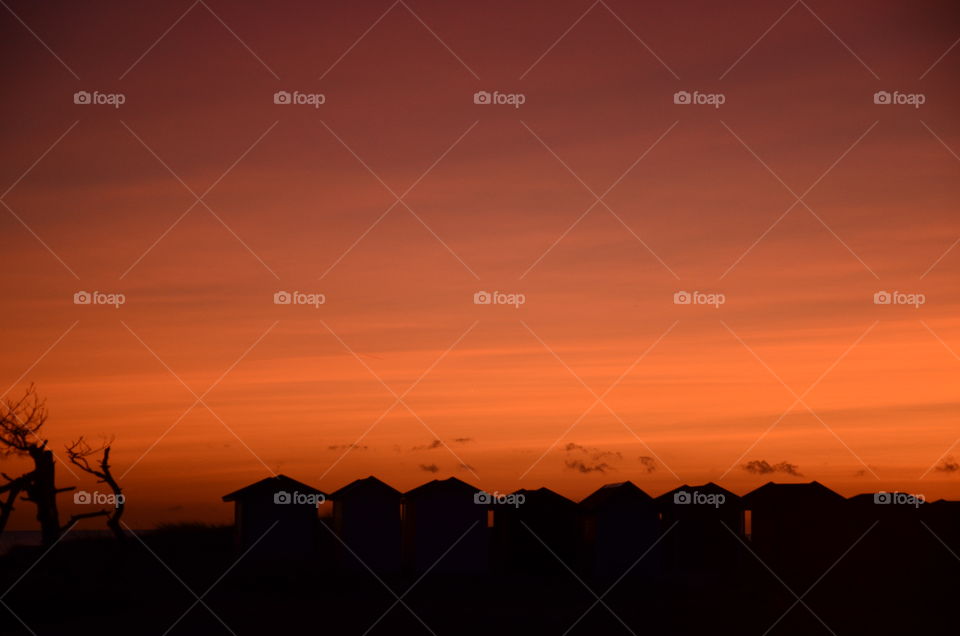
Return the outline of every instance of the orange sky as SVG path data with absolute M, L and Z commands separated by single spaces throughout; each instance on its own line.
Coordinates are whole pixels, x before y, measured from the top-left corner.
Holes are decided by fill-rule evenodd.
M 890 488 L 960 499 L 960 471 L 945 470 L 956 455 L 960 334 L 958 307 L 960 164 L 959 13 L 952 3 L 755 3 L 495 2 L 468 7 L 444 2 L 296 3 L 277 8 L 214 0 L 141 8 L 120 2 L 36 4 L 13 0 L 1 15 L 4 99 L 0 101 L 3 251 L 1 391 L 14 398 L 32 380 L 49 400 L 48 436 L 55 451 L 76 435 L 113 435 L 133 528 L 177 520 L 227 521 L 231 511 L 218 497 L 276 470 L 328 491 L 372 473 L 404 491 L 431 478 L 455 475 L 490 491 L 545 485 L 577 499 L 606 482 L 631 479 L 652 494 L 709 479 L 742 493 L 768 480 L 819 480 L 845 494 Z M 126 304 L 118 308 L 73 304 L 77 290 L 126 294 Z M 277 290 L 325 294 L 320 308 L 273 304 Z M 925 294 L 920 308 L 873 304 L 880 290 Z M 724 293 L 721 307 L 673 304 L 679 290 Z M 520 308 L 472 303 L 480 290 L 525 294 Z M 324 94 L 322 106 L 273 104 L 277 90 Z M 477 90 L 524 94 L 522 106 L 474 104 Z M 123 106 L 74 104 L 79 90 L 124 94 Z M 674 104 L 679 90 L 724 94 L 723 106 Z M 926 96 L 922 107 L 874 104 L 878 90 Z M 801 475 L 749 473 L 744 463 L 793 464 Z M 61 469 L 62 485 L 98 487 Z M 30 527 L 29 510 L 21 506 L 15 527 Z

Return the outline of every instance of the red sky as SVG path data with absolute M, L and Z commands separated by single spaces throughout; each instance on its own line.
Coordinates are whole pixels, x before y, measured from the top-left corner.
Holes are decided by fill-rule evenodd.
M 455 475 L 489 491 L 546 485 L 576 499 L 607 482 L 631 479 L 652 494 L 710 479 L 743 493 L 768 480 L 819 480 L 846 495 L 886 488 L 960 499 L 958 406 L 960 226 L 960 90 L 960 14 L 951 2 L 751 3 L 507 2 L 287 3 L 281 7 L 209 0 L 141 8 L 122 2 L 10 4 L 0 15 L 3 81 L 0 228 L 3 232 L 0 390 L 15 398 L 33 380 L 49 402 L 48 438 L 55 451 L 77 435 L 112 435 L 134 528 L 178 520 L 227 521 L 231 511 L 218 497 L 275 470 L 328 491 L 372 473 L 404 491 L 431 478 Z M 73 304 L 80 290 L 126 294 L 121 308 Z M 476 291 L 525 294 L 521 308 L 473 304 Z M 320 308 L 272 303 L 279 290 L 325 294 Z M 724 293 L 721 307 L 673 304 L 676 291 Z M 926 295 L 921 307 L 873 304 L 878 290 Z M 277 90 L 325 95 L 322 106 L 273 104 Z M 124 94 L 123 106 L 74 104 L 75 91 Z M 524 94 L 522 106 L 473 103 L 479 90 Z M 674 104 L 676 91 L 725 95 L 723 106 Z M 922 106 L 873 103 L 876 91 L 924 95 Z M 794 465 L 801 475 L 748 473 L 750 461 Z M 89 491 L 98 487 L 61 469 L 60 481 Z M 20 509 L 17 527 L 30 527 L 29 510 Z

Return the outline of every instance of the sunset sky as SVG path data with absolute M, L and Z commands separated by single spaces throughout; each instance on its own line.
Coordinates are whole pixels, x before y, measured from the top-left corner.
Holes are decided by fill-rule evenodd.
M 55 452 L 76 436 L 115 436 L 114 465 L 127 494 L 127 521 L 134 529 L 173 521 L 227 522 L 233 511 L 219 496 L 276 472 L 328 491 L 373 473 L 402 491 L 434 478 L 456 476 L 488 491 L 547 486 L 578 500 L 604 483 L 632 480 L 650 494 L 713 480 L 741 495 L 767 481 L 821 481 L 844 495 L 894 489 L 960 500 L 960 87 L 960 15 L 955 2 L 697 2 L 553 1 L 462 3 L 432 1 L 295 3 L 280 11 L 265 3 L 185 0 L 146 7 L 114 1 L 84 3 L 7 1 L 0 11 L 2 253 L 0 390 L 11 400 L 34 381 L 52 413 L 45 432 Z M 74 304 L 79 291 L 125 295 L 121 307 Z M 479 291 L 524 294 L 521 306 L 474 304 Z M 277 291 L 325 295 L 321 306 L 274 304 Z M 923 295 L 922 306 L 873 303 L 880 291 Z M 723 305 L 674 304 L 680 291 L 723 295 Z M 325 96 L 323 105 L 273 103 L 276 91 Z M 74 103 L 77 91 L 123 95 L 123 105 Z M 723 96 L 723 105 L 673 103 L 677 91 Z M 524 96 L 523 104 L 475 104 L 476 91 Z M 876 104 L 877 91 L 923 96 L 923 104 Z M 100 486 L 60 465 L 57 480 L 90 491 Z M 28 529 L 32 510 L 23 504 L 12 525 Z M 3 473 L 23 471 L 25 462 L 0 460 Z M 78 510 L 65 494 L 62 511 Z

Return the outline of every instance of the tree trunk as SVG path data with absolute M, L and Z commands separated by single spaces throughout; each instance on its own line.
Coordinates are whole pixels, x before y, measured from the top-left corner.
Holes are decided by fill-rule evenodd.
M 57 489 L 55 483 L 55 461 L 52 451 L 40 448 L 29 451 L 35 465 L 33 478 L 27 488 L 28 497 L 37 507 L 37 519 L 41 528 L 41 539 L 44 546 L 51 546 L 59 539 L 61 531 L 57 506 Z
M 7 497 L 6 502 L 0 502 L 0 535 L 4 532 L 5 528 L 10 516 L 14 509 L 14 505 L 18 496 L 30 477 L 30 473 L 11 481 L 0 489 L 0 493 L 5 493 Z
M 103 480 L 111 487 L 116 499 L 115 507 L 107 520 L 107 527 L 111 530 L 118 541 L 123 542 L 127 539 L 123 528 L 121 524 L 121 519 L 125 509 L 125 500 L 120 487 L 109 472 L 106 472 L 106 479 Z

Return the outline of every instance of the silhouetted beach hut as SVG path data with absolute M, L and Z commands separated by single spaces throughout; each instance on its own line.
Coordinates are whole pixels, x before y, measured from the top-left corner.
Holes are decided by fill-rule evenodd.
M 942 548 L 924 525 L 927 504 L 920 499 L 903 492 L 882 492 L 864 493 L 850 497 L 848 501 L 852 518 L 852 533 L 851 544 L 859 539 L 857 546 L 846 559 L 858 564 L 871 576 L 881 578 L 893 576 L 902 577 L 919 577 L 923 575 L 927 555 L 938 552 Z
M 930 503 L 925 506 L 922 517 L 929 526 L 931 531 L 956 553 L 960 554 L 960 501 L 953 501 L 941 499 Z
M 888 541 L 908 541 L 924 531 L 920 522 L 924 519 L 927 503 L 920 498 L 901 492 L 864 493 L 852 496 L 848 500 L 849 507 L 854 525 L 854 531 L 858 536 L 877 521 L 877 529 L 882 532 L 870 531 L 874 537 L 884 534 Z
M 653 575 L 659 567 L 658 555 L 653 551 L 648 552 L 658 539 L 660 532 L 655 502 L 648 494 L 630 481 L 604 485 L 580 502 L 584 552 L 584 566 L 591 575 L 600 578 L 617 578 L 629 571 L 639 577 Z
M 409 491 L 403 495 L 403 550 L 405 566 L 416 573 L 425 571 L 455 573 L 483 573 L 489 569 L 489 555 L 486 502 L 474 498 L 480 490 L 458 479 L 452 477 L 444 480 L 433 480 Z
M 257 543 L 253 556 L 296 556 L 313 553 L 317 550 L 318 516 L 318 503 L 325 500 L 326 495 L 319 490 L 283 475 L 267 478 L 223 496 L 222 501 L 234 503 L 235 530 L 238 546 L 244 550 Z
M 338 544 L 338 562 L 345 570 L 366 571 L 364 565 L 377 572 L 398 572 L 401 565 L 401 503 L 402 493 L 375 477 L 371 476 L 356 480 L 329 495 L 333 501 L 333 529 L 346 547 Z
M 711 482 L 703 485 L 693 486 L 683 485 L 658 497 L 657 502 L 663 530 L 667 533 L 663 541 L 663 548 L 666 570 L 669 577 L 680 581 L 697 582 L 707 579 L 723 578 L 731 574 L 741 562 L 746 550 L 741 542 L 744 538 L 744 518 L 742 501 L 739 496 Z
M 493 517 L 494 553 L 500 571 L 552 574 L 566 570 L 564 565 L 575 568 L 579 538 L 578 522 L 579 518 L 579 507 L 575 502 L 547 488 L 533 490 L 521 489 L 511 494 L 504 503 L 492 503 Z
M 847 502 L 844 497 L 816 481 L 806 483 L 779 483 L 769 482 L 745 495 L 743 499 L 751 548 L 778 574 L 792 583 L 809 585 L 818 577 L 839 557 L 855 538 L 850 536 L 850 523 Z
M 957 562 L 951 558 L 943 556 L 951 554 L 960 555 L 960 501 L 950 501 L 941 499 L 925 505 L 922 511 L 922 518 L 927 527 L 929 534 L 928 542 L 930 546 L 929 555 L 930 569 L 929 580 L 941 582 L 941 589 L 950 589 L 955 583 Z

